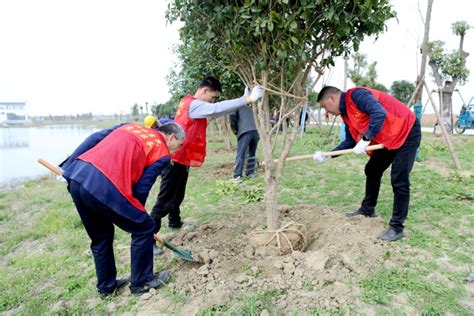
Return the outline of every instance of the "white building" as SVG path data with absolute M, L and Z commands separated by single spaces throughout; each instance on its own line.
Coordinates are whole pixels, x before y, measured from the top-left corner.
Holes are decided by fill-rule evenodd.
M 0 102 L 0 124 L 23 124 L 29 122 L 30 120 L 27 114 L 27 109 L 26 102 Z

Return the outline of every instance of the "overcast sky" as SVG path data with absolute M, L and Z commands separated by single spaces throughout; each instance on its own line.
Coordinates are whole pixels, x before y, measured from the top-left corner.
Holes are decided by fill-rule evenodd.
M 165 0 L 146 0 L 134 1 L 120 0 L 80 1 L 58 0 L 0 0 L 0 101 L 26 101 L 31 115 L 94 113 L 127 113 L 135 102 L 141 105 L 166 102 L 169 98 L 165 77 L 176 60 L 169 47 L 179 42 L 176 25 L 167 26 L 164 16 L 167 4 Z M 423 27 L 418 9 L 418 2 L 424 17 L 426 9 L 426 0 L 394 0 L 390 1 L 398 13 L 398 20 L 392 19 L 388 24 L 388 31 L 377 40 L 367 39 L 361 47 L 361 52 L 367 54 L 370 62 L 378 61 L 377 69 L 380 82 L 389 87 L 393 81 L 402 79 L 414 81 L 416 77 L 418 52 L 417 46 L 422 42 Z M 458 20 L 472 21 L 472 0 L 434 0 L 430 40 L 437 39 L 445 41 L 449 49 L 457 48 L 459 41 L 452 34 L 451 23 Z M 468 60 L 468 67 L 471 71 L 471 79 L 464 87 L 459 87 L 465 99 L 474 96 L 474 28 L 467 33 L 465 40 L 465 50 L 472 53 Z M 343 65 L 341 60 L 335 69 L 327 73 L 323 82 L 342 87 Z
M 359 52 L 367 55 L 369 63 L 377 60 L 378 81 L 389 88 L 395 80 L 406 80 L 414 82 L 420 68 L 421 56 L 419 49 L 423 39 L 424 27 L 421 16 L 425 19 L 427 4 L 427 0 L 390 0 L 392 5 L 397 13 L 397 19 L 392 19 L 387 22 L 387 31 L 380 35 L 378 39 L 368 37 L 361 46 Z M 474 94 L 474 24 L 473 20 L 474 2 L 470 0 L 434 0 L 432 14 L 429 41 L 440 40 L 445 41 L 445 48 L 449 51 L 459 48 L 459 38 L 453 34 L 451 26 L 453 22 L 463 20 L 469 22 L 471 27 L 464 39 L 464 50 L 471 53 L 467 60 L 467 68 L 471 71 L 470 79 L 464 86 L 457 86 L 466 103 Z M 341 57 L 337 63 L 335 68 L 328 71 L 316 88 L 320 89 L 322 83 L 343 87 L 344 69 L 344 63 Z M 453 110 L 456 115 L 463 103 L 457 92 L 453 98 Z M 427 65 L 426 82 L 431 89 L 436 89 L 430 67 Z M 353 87 L 352 83 L 348 81 L 348 88 Z M 427 106 L 427 112 L 431 112 L 431 106 Z M 425 93 L 423 97 L 424 101 L 428 99 Z

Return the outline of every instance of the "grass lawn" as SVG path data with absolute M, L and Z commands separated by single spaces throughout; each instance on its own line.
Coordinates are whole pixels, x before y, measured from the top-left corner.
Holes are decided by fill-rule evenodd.
M 379 314 L 403 314 L 410 313 L 432 315 L 474 315 L 474 285 L 463 281 L 474 268 L 474 136 L 454 136 L 453 142 L 460 161 L 467 174 L 463 176 L 456 175 L 449 152 L 441 139 L 424 133 L 421 148 L 421 160 L 415 163 L 411 176 L 411 205 L 406 225 L 408 237 L 389 246 L 386 256 L 396 252 L 406 256 L 393 266 L 383 266 L 352 282 L 356 282 L 361 291 L 357 294 L 361 304 L 347 307 L 351 313 L 362 313 L 369 310 Z M 60 312 L 69 314 L 136 313 L 140 311 L 141 300 L 129 294 L 105 300 L 98 299 L 95 287 L 95 270 L 89 247 L 89 240 L 63 183 L 52 177 L 43 178 L 25 182 L 20 188 L 0 193 L 0 311 L 22 314 L 44 314 Z M 315 205 L 332 207 L 341 212 L 350 211 L 358 207 L 363 196 L 365 177 L 363 171 L 367 157 L 347 155 L 319 164 L 309 160 L 288 163 L 279 190 L 279 203 L 283 205 Z M 208 145 L 208 157 L 203 167 L 191 170 L 183 212 L 184 217 L 193 217 L 198 223 L 226 218 L 238 212 L 244 216 L 251 216 L 256 209 L 262 209 L 263 180 L 261 174 L 245 190 L 228 185 L 235 151 L 226 151 L 222 140 L 210 133 Z M 231 301 L 223 302 L 221 307 L 201 308 L 200 315 L 229 314 L 259 315 L 264 308 L 276 314 L 292 311 L 296 315 L 300 313 L 297 309 L 275 310 L 273 304 L 283 292 L 274 290 L 262 293 L 252 292 L 236 295 Z M 304 137 L 298 137 L 290 156 L 309 154 L 318 149 L 328 150 L 336 146 L 332 137 L 326 137 L 328 129 L 309 128 Z M 155 313 L 181 314 L 189 298 L 177 289 L 166 287 L 160 293 L 160 298 L 168 302 L 168 308 Z M 117 266 L 119 275 L 129 275 L 129 236 L 117 228 L 116 233 Z M 388 170 L 383 180 L 377 209 L 386 223 L 390 217 L 393 197 Z M 342 310 L 313 306 L 308 314 L 345 314 Z M 176 261 L 161 261 L 156 259 L 157 269 L 176 267 Z M 154 204 L 159 182 L 148 197 L 147 210 Z M 304 283 L 305 290 L 312 289 L 311 283 Z

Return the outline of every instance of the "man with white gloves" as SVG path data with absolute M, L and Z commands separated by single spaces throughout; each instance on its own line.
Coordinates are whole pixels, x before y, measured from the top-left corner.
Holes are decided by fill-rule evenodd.
M 194 95 L 190 94 L 183 98 L 179 104 L 175 115 L 174 122 L 182 126 L 186 135 L 186 139 L 180 150 L 171 156 L 172 163 L 169 168 L 165 169 L 162 174 L 160 189 L 156 202 L 151 213 L 156 225 L 156 233 L 160 230 L 162 218 L 169 214 L 169 227 L 175 229 L 180 229 L 183 225 L 180 215 L 180 206 L 185 196 L 185 191 L 190 167 L 200 167 L 204 162 L 206 155 L 206 136 L 207 118 L 222 116 L 230 113 L 247 104 L 258 101 L 263 95 L 263 88 L 260 86 L 254 86 L 249 95 L 244 95 L 239 98 L 218 102 L 216 103 L 220 95 L 222 89 L 221 84 L 218 79 L 212 76 L 208 76 L 203 79 L 199 85 Z
M 391 181 L 394 194 L 393 210 L 389 229 L 377 238 L 387 241 L 394 241 L 403 238 L 404 222 L 408 214 L 410 191 L 409 175 L 412 169 L 421 139 L 421 131 L 420 124 L 413 113 L 408 107 L 398 100 L 384 92 L 364 87 L 356 87 L 344 92 L 335 87 L 325 86 L 318 95 L 318 103 L 329 113 L 341 116 L 345 124 L 346 138 L 333 150 L 339 150 L 352 148 L 355 154 L 368 153 L 371 157 L 365 167 L 366 181 L 365 196 L 358 210 L 345 214 L 349 217 L 360 215 L 368 217 L 375 217 L 379 215 L 375 212 L 383 172 L 392 164 Z M 384 149 L 369 153 L 365 152 L 369 144 L 384 144 Z M 320 163 L 330 159 L 317 150 L 312 158 Z

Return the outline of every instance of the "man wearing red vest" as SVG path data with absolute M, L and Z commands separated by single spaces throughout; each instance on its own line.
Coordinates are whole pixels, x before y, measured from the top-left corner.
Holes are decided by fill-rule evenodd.
M 346 215 L 350 217 L 359 215 L 369 217 L 374 217 L 378 215 L 375 210 L 379 193 L 382 175 L 387 168 L 392 164 L 391 177 L 391 182 L 394 194 L 393 210 L 389 229 L 377 238 L 387 241 L 394 241 L 403 238 L 404 222 L 408 214 L 410 191 L 409 175 L 412 169 L 421 139 L 421 131 L 420 124 L 413 113 L 408 107 L 398 100 L 384 92 L 364 87 L 357 87 L 344 92 L 332 86 L 326 86 L 319 92 L 318 101 L 323 109 L 328 113 L 341 116 L 346 126 L 346 139 L 338 146 L 334 150 L 353 148 L 355 154 L 361 154 L 366 153 L 366 147 L 370 144 L 383 144 L 385 148 L 370 153 L 371 157 L 365 167 L 366 181 L 365 196 L 359 209 Z M 316 161 L 323 162 L 329 158 L 322 156 L 319 150 L 313 155 Z
M 156 130 L 135 124 L 124 124 L 92 134 L 61 165 L 64 171 L 63 177 L 68 181 L 68 188 L 84 226 L 91 240 L 91 248 L 95 263 L 97 279 L 97 288 L 102 297 L 110 296 L 128 283 L 128 279 L 117 279 L 113 248 L 114 232 L 114 225 L 131 234 L 131 282 L 130 289 L 133 294 L 141 294 L 152 288 L 159 288 L 170 279 L 170 273 L 166 271 L 153 275 L 153 252 L 155 224 L 144 208 L 149 192 L 161 172 L 170 162 L 170 155 L 180 148 L 185 136 L 183 129 L 178 124 L 170 123 L 161 126 Z
M 222 116 L 230 113 L 241 107 L 258 100 L 263 96 L 263 89 L 259 86 L 255 86 L 252 90 L 249 96 L 245 95 L 239 98 L 216 103 L 222 89 L 221 84 L 218 79 L 212 76 L 208 76 L 203 79 L 194 95 L 189 94 L 181 100 L 178 106 L 174 121 L 182 126 L 186 134 L 186 139 L 180 150 L 173 155 L 171 165 L 163 171 L 159 194 L 150 216 L 155 220 L 156 228 L 156 232 L 160 230 L 161 226 L 161 219 L 169 214 L 169 228 L 178 229 L 182 227 L 183 223 L 180 216 L 180 206 L 185 196 L 185 191 L 190 167 L 200 167 L 204 162 L 206 155 L 206 136 L 207 118 Z

